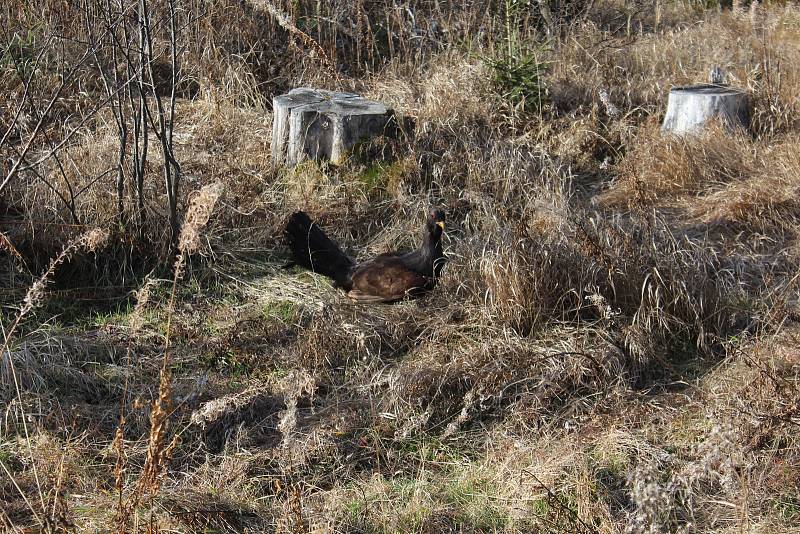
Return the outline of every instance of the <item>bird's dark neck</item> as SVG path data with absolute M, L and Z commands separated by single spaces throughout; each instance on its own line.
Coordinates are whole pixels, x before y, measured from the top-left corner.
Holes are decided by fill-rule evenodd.
M 442 259 L 444 255 L 441 240 L 441 236 L 437 237 L 430 232 L 425 232 L 423 241 L 418 251 L 421 262 L 421 266 L 427 276 L 437 277 L 442 267 L 443 263 Z

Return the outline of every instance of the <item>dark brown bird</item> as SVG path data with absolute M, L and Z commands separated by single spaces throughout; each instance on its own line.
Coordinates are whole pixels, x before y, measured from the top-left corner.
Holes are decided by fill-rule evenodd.
M 410 252 L 393 252 L 382 254 L 370 260 L 360 263 L 349 257 L 302 211 L 295 212 L 288 221 L 284 233 L 293 255 L 293 263 L 334 279 L 336 286 L 343 288 L 351 299 L 361 302 L 392 302 L 408 297 L 413 297 L 433 288 L 445 261 L 441 241 L 445 226 L 445 213 L 439 209 L 431 209 L 428 214 L 422 243 L 418 249 Z

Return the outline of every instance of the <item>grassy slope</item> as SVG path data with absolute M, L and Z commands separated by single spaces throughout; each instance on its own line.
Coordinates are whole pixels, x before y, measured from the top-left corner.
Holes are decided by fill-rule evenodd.
M 103 532 L 116 515 L 119 489 L 128 503 L 146 463 L 152 401 L 159 396 L 158 382 L 167 331 L 171 340 L 171 400 L 164 446 L 173 442 L 165 474 L 125 516 L 126 529 L 172 528 L 178 531 L 411 532 L 791 532 L 800 520 L 800 450 L 796 296 L 800 122 L 800 11 L 790 7 L 743 14 L 698 14 L 679 6 L 632 15 L 632 31 L 611 32 L 633 9 L 605 4 L 548 53 L 550 102 L 541 114 L 527 115 L 508 106 L 490 85 L 488 67 L 462 42 L 420 59 L 410 52 L 369 75 L 331 80 L 301 68 L 286 83 L 337 85 L 385 100 L 416 119 L 417 129 L 409 142 L 378 144 L 386 158 L 376 165 L 355 157 L 338 170 L 307 163 L 291 171 L 270 169 L 270 117 L 252 84 L 260 75 L 227 58 L 225 76 L 178 107 L 176 137 L 188 191 L 220 179 L 226 187 L 206 232 L 206 259 L 190 264 L 170 312 L 168 279 L 150 284 L 149 298 L 108 300 L 94 292 L 52 292 L 11 343 L 19 395 L 6 362 L 2 370 L 4 418 L 0 423 L 2 525 L 35 524 L 27 503 L 61 527 Z M 451 259 L 438 290 L 424 299 L 388 307 L 353 306 L 319 276 L 279 268 L 286 254 L 279 241 L 281 223 L 292 209 L 304 207 L 358 257 L 415 244 L 427 204 L 445 205 L 450 219 L 446 247 Z M 660 138 L 657 127 L 669 84 L 702 81 L 713 63 L 725 66 L 736 83 L 755 91 L 754 134 L 736 138 L 714 130 L 703 138 L 687 141 Z M 100 123 L 69 150 L 82 176 L 100 172 L 115 150 L 113 125 Z M 61 221 L 53 196 L 34 182 L 11 195 L 29 219 Z M 100 223 L 114 206 L 101 183 L 78 201 L 82 221 Z M 20 302 L 29 278 L 8 270 L 8 287 Z M 8 234 L 33 248 L 43 239 L 36 233 Z M 156 153 L 152 165 L 152 199 L 160 188 Z M 620 113 L 608 109 L 597 95 L 604 88 Z M 117 435 L 121 407 L 126 421 Z

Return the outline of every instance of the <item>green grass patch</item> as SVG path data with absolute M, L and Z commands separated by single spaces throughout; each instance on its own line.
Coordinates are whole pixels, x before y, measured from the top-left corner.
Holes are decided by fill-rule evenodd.
M 205 354 L 200 357 L 200 364 L 204 367 L 223 373 L 229 378 L 233 380 L 249 377 L 258 369 L 258 363 L 252 356 L 244 354 L 231 348 L 227 349 Z
M 39 35 L 42 29 L 41 24 L 35 27 L 21 30 L 14 33 L 9 39 L 5 48 L 0 49 L 0 70 L 13 69 L 19 75 L 20 79 L 27 79 L 31 74 L 35 64 L 37 53 L 37 42 L 40 40 Z
M 365 190 L 370 191 L 377 188 L 385 188 L 386 186 L 387 175 L 386 170 L 388 165 L 381 163 L 377 163 L 369 166 L 360 174 L 355 178 L 363 185 Z
M 299 306 L 295 303 L 291 301 L 281 300 L 268 302 L 262 310 L 262 314 L 265 319 L 277 319 L 285 324 L 290 325 L 294 322 L 299 310 Z
M 435 464 L 445 464 L 462 465 L 469 462 L 471 457 L 468 453 L 469 449 L 465 446 L 460 446 L 454 443 L 446 442 L 430 436 L 426 436 L 419 439 L 403 441 L 393 441 L 392 443 L 403 456 L 408 460 L 415 463 L 419 462 Z
M 0 462 L 7 468 L 13 472 L 20 464 L 19 460 L 15 452 L 13 451 L 10 443 L 0 441 Z
M 628 471 L 630 463 L 630 457 L 625 454 L 624 450 L 618 449 L 613 449 L 609 450 L 603 447 L 595 447 L 590 454 L 590 466 L 596 471 L 603 471 L 615 477 L 624 479 Z
M 390 162 L 385 161 L 367 164 L 363 170 L 354 176 L 352 180 L 363 193 L 373 196 L 380 195 L 383 191 L 391 192 L 395 191 L 401 182 L 403 177 L 408 173 L 413 162 L 406 160 L 398 160 Z
M 446 474 L 441 476 L 429 472 L 425 478 L 399 477 L 383 480 L 376 485 L 368 484 L 351 487 L 356 495 L 344 503 L 342 511 L 347 524 L 367 532 L 418 532 L 431 526 L 431 521 L 446 517 L 447 524 L 454 528 L 466 528 L 470 531 L 495 532 L 506 530 L 514 521 L 503 506 L 503 501 L 496 498 L 495 484 L 487 479 L 466 477 L 455 479 Z
M 130 300 L 119 303 L 116 309 L 104 311 L 95 311 L 90 313 L 85 324 L 87 328 L 99 328 L 107 326 L 117 326 L 129 324 L 131 314 L 134 310 L 133 304 Z
M 531 512 L 535 517 L 546 518 L 551 512 L 551 507 L 547 500 L 543 498 L 535 499 L 530 505 Z
M 494 486 L 491 482 L 480 479 L 468 479 L 454 481 L 444 486 L 442 493 L 444 504 L 453 511 L 453 517 L 456 522 L 482 529 L 501 530 L 510 522 L 510 518 L 501 508 L 496 505 Z
M 772 503 L 772 507 L 783 520 L 791 522 L 800 522 L 800 496 L 796 495 L 784 495 L 775 499 Z

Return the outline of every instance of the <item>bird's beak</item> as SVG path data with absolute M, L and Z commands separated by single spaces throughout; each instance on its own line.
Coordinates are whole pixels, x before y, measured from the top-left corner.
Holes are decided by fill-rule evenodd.
M 436 222 L 436 225 L 440 227 L 442 230 L 443 232 L 445 229 L 445 223 L 442 221 L 438 221 L 440 222 Z

